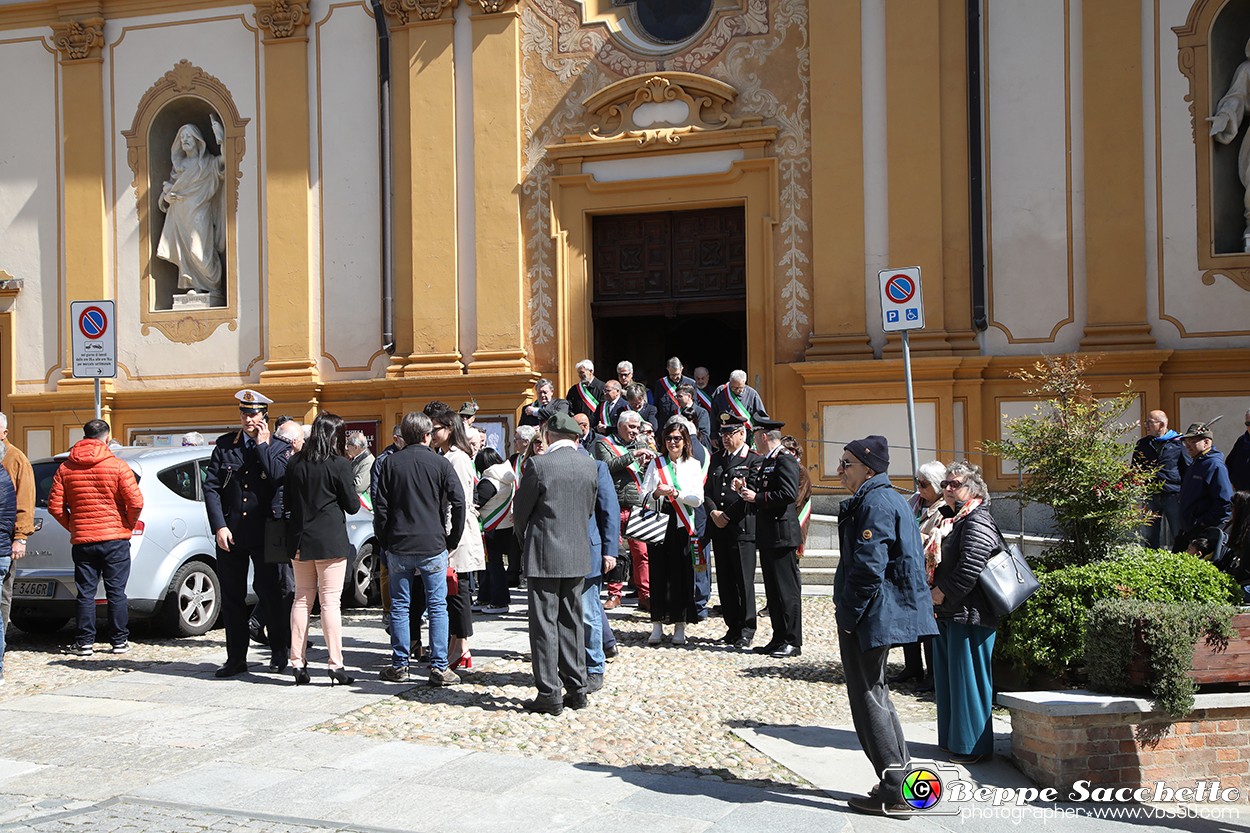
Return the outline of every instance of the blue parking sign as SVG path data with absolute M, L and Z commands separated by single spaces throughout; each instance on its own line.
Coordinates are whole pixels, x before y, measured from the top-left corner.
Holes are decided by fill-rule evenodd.
M 899 314 L 897 310 L 887 310 L 887 321 L 891 323 L 897 323 L 899 320 Z
M 917 309 L 906 309 L 906 319 L 909 321 L 914 321 L 918 320 L 919 314 Z M 897 318 L 897 312 L 894 312 L 895 317 Z

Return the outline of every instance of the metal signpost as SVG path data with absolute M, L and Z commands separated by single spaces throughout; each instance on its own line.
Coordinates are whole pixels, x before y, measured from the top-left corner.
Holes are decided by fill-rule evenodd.
M 919 267 L 883 270 L 879 272 L 883 329 L 886 333 L 897 332 L 901 333 L 912 466 L 914 480 L 918 475 L 918 453 L 915 423 L 913 389 L 908 334 L 910 330 L 924 330 L 924 311 L 921 287 L 921 276 Z
M 70 304 L 71 322 L 72 378 L 92 378 L 94 382 L 94 401 L 95 419 L 100 419 L 102 415 L 100 378 L 116 378 L 116 332 L 114 326 L 115 302 L 111 300 L 95 301 L 75 301 Z

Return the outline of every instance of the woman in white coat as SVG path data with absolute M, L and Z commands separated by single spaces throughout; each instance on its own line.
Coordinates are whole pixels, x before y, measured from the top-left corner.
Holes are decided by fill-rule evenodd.
M 435 426 L 430 445 L 441 453 L 454 467 L 466 501 L 467 509 L 459 545 L 449 553 L 449 566 L 457 575 L 457 590 L 454 594 L 449 587 L 447 602 L 449 622 L 448 667 L 471 669 L 472 663 L 468 640 L 472 635 L 472 596 L 469 575 L 486 568 L 485 553 L 478 513 L 473 503 L 477 475 L 471 454 L 471 447 L 460 416 L 446 405 L 432 403 L 425 410 Z
M 660 545 L 649 546 L 650 588 L 650 616 L 654 627 L 647 644 L 656 645 L 662 641 L 664 624 L 674 624 L 672 642 L 676 645 L 686 644 L 685 625 L 699 621 L 694 598 L 694 574 L 691 548 L 694 526 L 694 510 L 702 503 L 704 496 L 703 472 L 699 463 L 692 455 L 692 445 L 686 421 L 678 414 L 667 421 L 661 434 L 665 455 L 652 460 L 645 473 L 642 486 L 643 499 L 656 497 L 661 499 L 661 512 L 670 516 L 664 540 Z

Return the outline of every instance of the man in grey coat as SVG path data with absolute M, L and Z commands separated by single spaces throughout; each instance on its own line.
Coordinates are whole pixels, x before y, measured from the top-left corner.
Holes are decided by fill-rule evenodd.
M 599 478 L 595 462 L 578 450 L 577 441 L 582 431 L 570 415 L 558 413 L 551 416 L 544 429 L 548 446 L 545 453 L 530 459 L 523 470 L 513 508 L 515 534 L 522 542 L 522 556 L 528 591 L 530 644 L 537 697 L 522 704 L 529 711 L 557 715 L 567 706 L 578 710 L 587 704 L 587 679 L 582 606 L 583 580 L 592 568 L 588 525 L 596 507 Z

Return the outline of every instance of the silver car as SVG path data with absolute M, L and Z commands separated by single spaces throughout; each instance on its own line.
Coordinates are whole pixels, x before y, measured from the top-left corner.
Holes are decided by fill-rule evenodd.
M 214 627 L 220 612 L 220 585 L 215 567 L 216 550 L 204 503 L 203 484 L 213 446 L 170 448 L 131 447 L 115 449 L 116 456 L 130 465 L 136 476 L 145 503 L 131 543 L 131 571 L 126 590 L 131 619 L 154 618 L 163 629 L 179 637 L 203 634 Z M 35 532 L 29 537 L 26 557 L 16 562 L 11 622 L 28 633 L 54 632 L 75 616 L 76 589 L 69 534 L 48 512 L 46 506 L 54 474 L 69 454 L 32 461 L 36 483 Z M 378 600 L 377 549 L 372 527 L 372 516 L 363 506 L 359 513 L 347 517 L 348 536 L 355 550 L 344 591 L 344 604 L 362 606 Z M 97 591 L 97 604 L 105 604 L 103 581 Z M 255 602 L 249 582 L 249 602 Z

